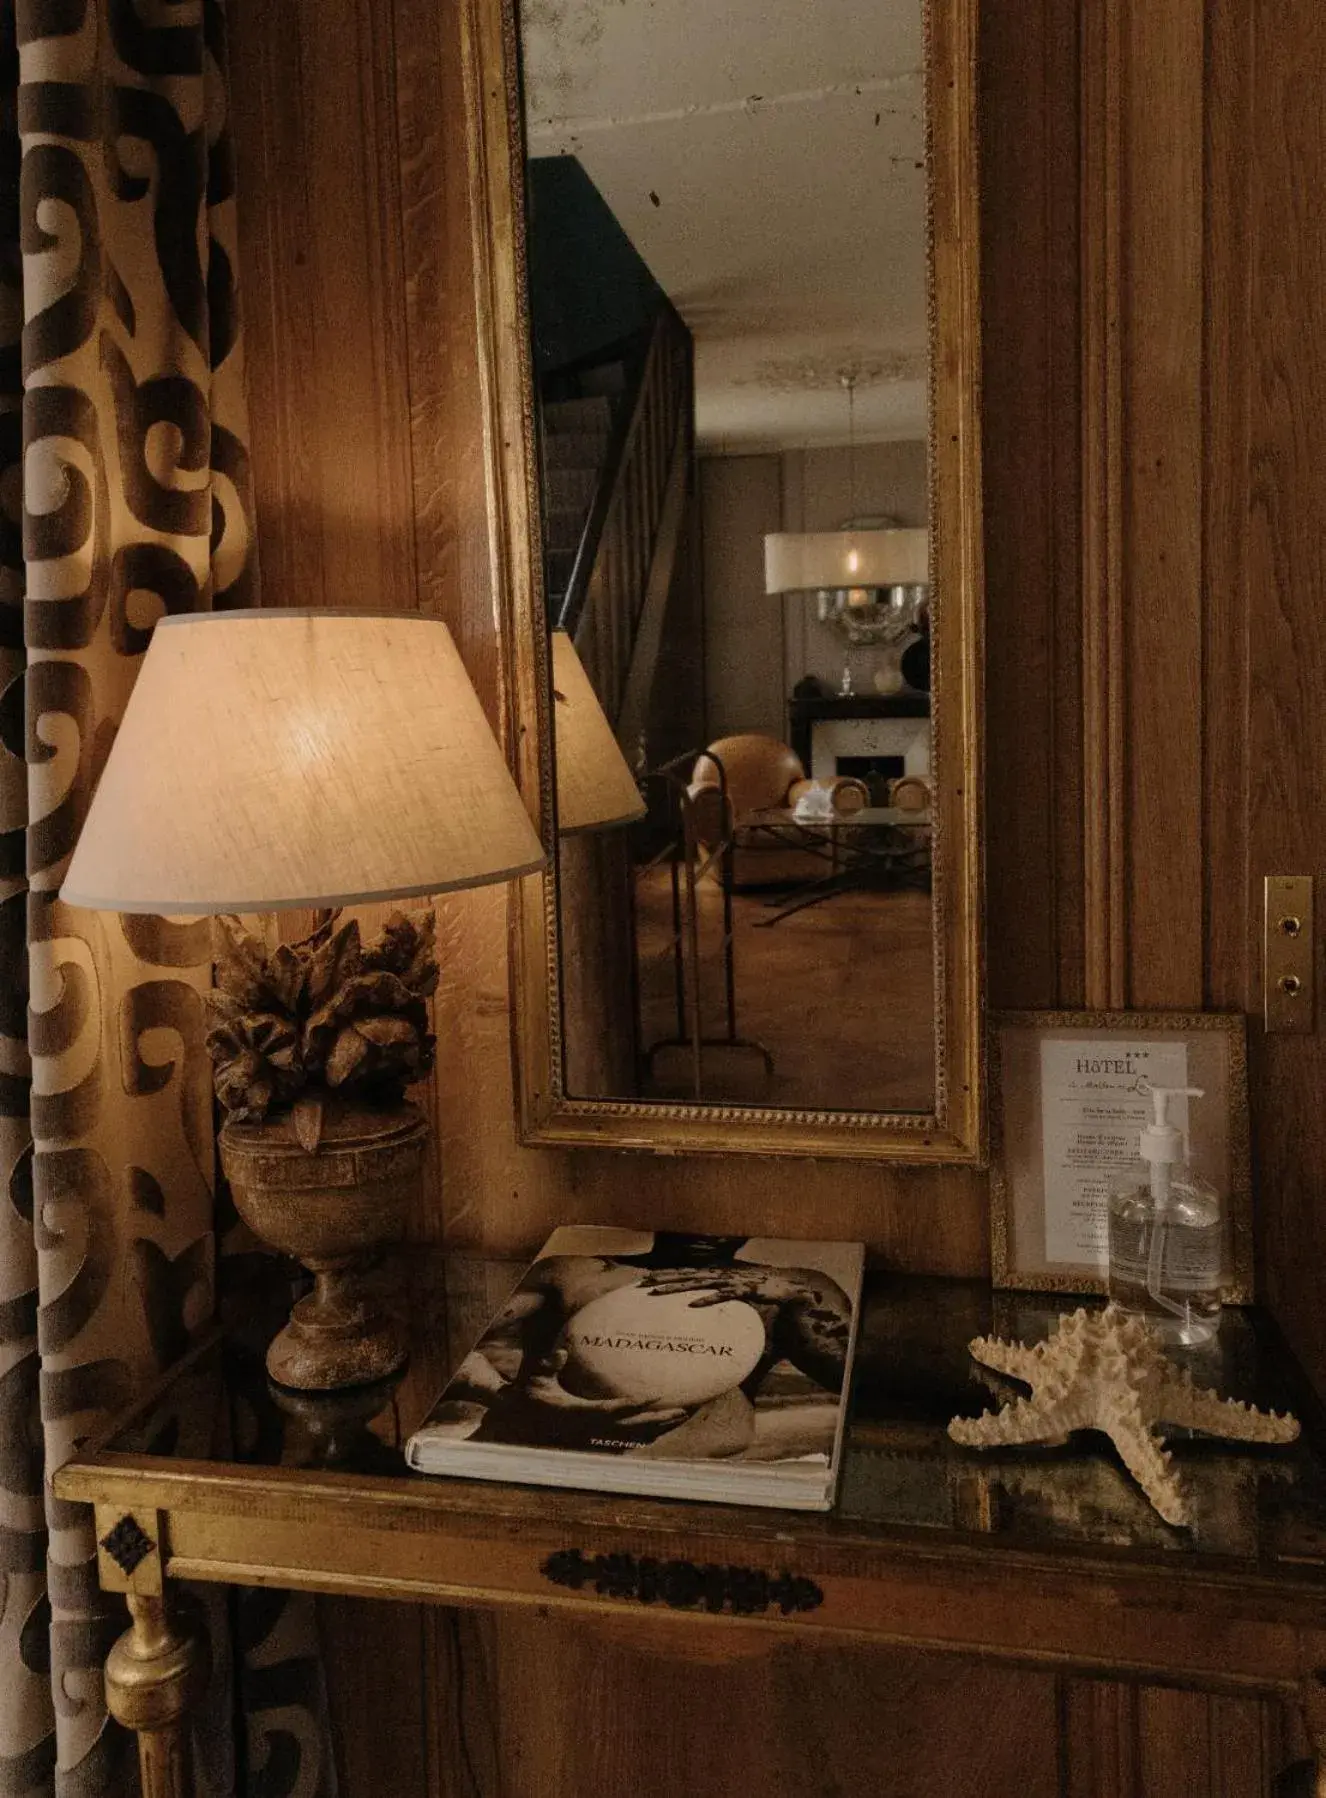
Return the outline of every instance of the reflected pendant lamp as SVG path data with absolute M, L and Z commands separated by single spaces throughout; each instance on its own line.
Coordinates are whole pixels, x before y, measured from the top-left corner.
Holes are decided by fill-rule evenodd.
M 929 579 L 929 543 L 926 529 L 870 528 L 870 521 L 860 520 L 857 508 L 856 453 L 854 400 L 859 371 L 847 366 L 838 373 L 847 404 L 850 517 L 840 530 L 768 534 L 764 537 L 766 594 L 808 593 L 845 595 L 843 603 L 856 609 L 867 608 L 880 590 L 925 586 Z
M 766 594 L 847 590 L 874 590 L 929 583 L 929 535 L 926 529 L 843 529 L 834 531 L 768 534 L 764 539 Z

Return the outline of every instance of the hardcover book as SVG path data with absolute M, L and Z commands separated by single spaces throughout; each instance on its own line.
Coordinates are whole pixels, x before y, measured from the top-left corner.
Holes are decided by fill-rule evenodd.
M 556 1230 L 406 1445 L 408 1465 L 425 1473 L 812 1510 L 829 1510 L 837 1484 L 864 1263 L 863 1245 L 575 1227 Z

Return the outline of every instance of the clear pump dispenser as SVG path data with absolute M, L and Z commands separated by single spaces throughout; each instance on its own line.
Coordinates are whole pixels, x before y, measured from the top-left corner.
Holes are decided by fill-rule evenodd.
M 1222 1239 L 1220 1207 L 1216 1191 L 1188 1165 L 1183 1134 L 1168 1120 L 1168 1104 L 1173 1096 L 1203 1097 L 1203 1089 L 1152 1087 L 1154 1120 L 1140 1135 L 1140 1163 L 1109 1195 L 1109 1295 L 1121 1307 L 1146 1316 L 1168 1341 L 1189 1345 L 1207 1342 L 1216 1332 L 1220 1310 Z

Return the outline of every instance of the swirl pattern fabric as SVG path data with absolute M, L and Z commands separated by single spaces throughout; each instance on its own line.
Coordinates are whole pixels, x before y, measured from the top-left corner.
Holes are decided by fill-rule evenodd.
M 207 926 L 80 912 L 59 902 L 58 887 L 153 626 L 162 614 L 258 601 L 236 272 L 235 167 L 228 123 L 224 0 L 0 0 L 0 892 L 0 1640 L 0 1798 L 87 1798 L 134 1789 L 133 1745 L 105 1718 L 100 1667 L 125 1617 L 99 1595 L 90 1515 L 51 1498 L 43 1476 L 212 1317 L 214 1293 L 214 1133 L 201 999 L 211 977 Z M 292 1729 L 289 1692 L 315 1686 L 308 1601 L 278 1599 L 284 1627 L 247 1628 L 271 1665 L 273 1641 L 302 1672 L 282 1688 L 278 1720 L 264 1730 L 261 1699 L 249 1709 L 247 1754 L 231 1756 L 229 1716 L 215 1717 L 200 1767 L 207 1790 L 233 1791 L 237 1763 L 254 1769 L 250 1790 L 313 1794 L 331 1789 L 317 1705 Z

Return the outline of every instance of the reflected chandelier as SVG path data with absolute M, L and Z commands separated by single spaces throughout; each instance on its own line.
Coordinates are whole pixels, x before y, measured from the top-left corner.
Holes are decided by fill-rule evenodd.
M 819 619 L 832 625 L 852 647 L 895 644 L 913 632 L 928 595 L 928 532 L 924 529 L 888 528 L 884 521 L 857 517 L 855 508 L 856 486 L 854 421 L 854 377 L 846 373 L 841 377 L 848 404 L 849 442 L 849 490 L 852 514 L 843 527 L 833 531 L 768 534 L 764 539 L 766 594 L 815 593 Z

